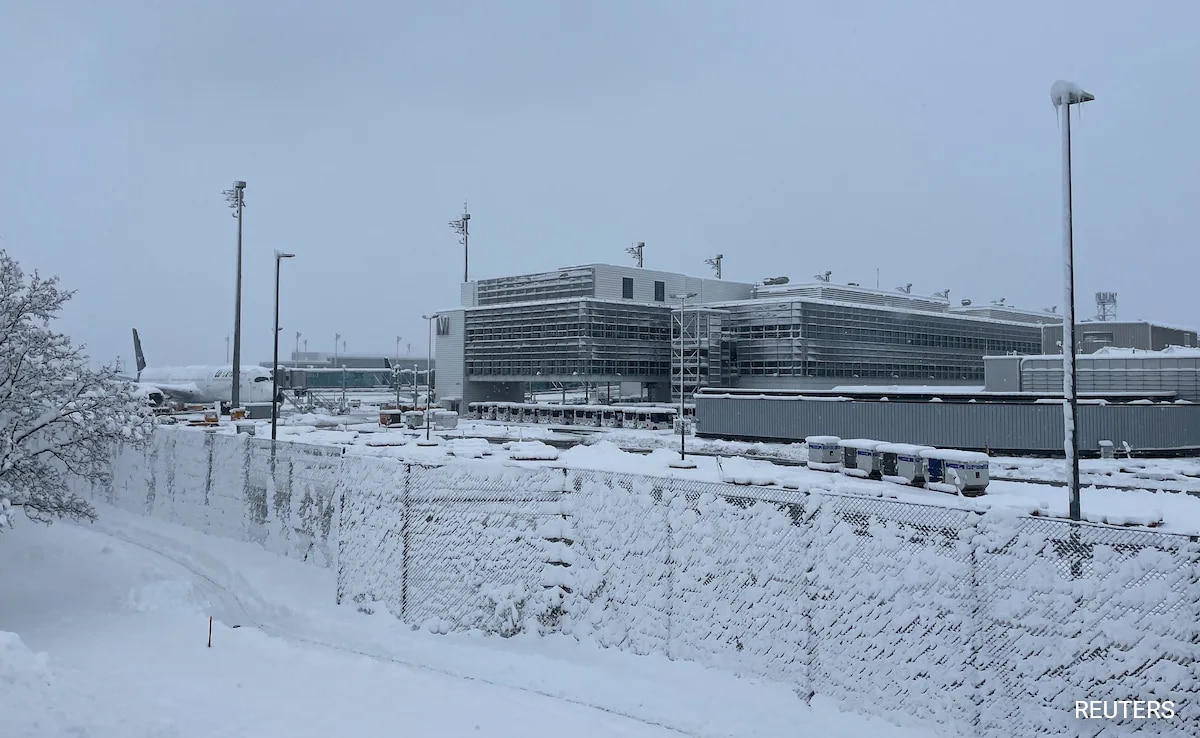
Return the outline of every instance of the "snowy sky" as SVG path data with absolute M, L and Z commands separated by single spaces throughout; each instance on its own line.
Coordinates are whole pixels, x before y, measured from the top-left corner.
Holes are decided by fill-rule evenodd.
M 705 273 L 704 258 L 725 253 L 725 278 L 750 281 L 783 274 L 798 282 L 829 269 L 835 282 L 913 284 L 913 291 L 1041 308 L 1061 304 L 1060 138 L 1048 90 L 1057 78 L 1071 79 L 1096 95 L 1074 128 L 1079 311 L 1091 315 L 1094 290 L 1118 291 L 1120 315 L 1196 325 L 1197 297 L 1191 273 L 1200 150 L 1192 144 L 1200 116 L 1185 92 L 1198 87 L 1200 5 L 1179 0 L 1137 4 L 848 0 L 836 3 L 643 0 L 372 2 L 225 1 L 194 2 L 19 0 L 0 6 L 0 243 L 28 267 L 58 274 L 78 291 L 64 325 L 100 359 L 131 358 L 129 327 L 139 327 L 150 363 L 220 363 L 232 328 L 235 225 L 220 193 L 235 179 L 248 180 L 242 357 L 253 362 L 270 356 L 274 248 L 299 254 L 284 265 L 281 352 L 287 354 L 300 330 L 313 350 L 332 350 L 334 332 L 345 335 L 349 352 L 393 352 L 396 334 L 423 356 L 427 327 L 420 314 L 457 305 L 462 251 L 447 223 L 470 200 L 473 277 L 497 276 L 592 261 L 628 262 L 624 249 L 635 240 L 647 241 L 646 266 Z

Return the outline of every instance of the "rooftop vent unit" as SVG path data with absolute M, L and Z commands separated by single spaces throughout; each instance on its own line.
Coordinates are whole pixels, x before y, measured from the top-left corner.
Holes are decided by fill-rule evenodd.
M 781 277 L 765 278 L 762 283 L 764 286 L 783 285 L 788 284 L 790 281 L 789 277 L 785 276 L 779 276 Z
M 968 299 L 964 299 L 962 300 L 961 301 L 961 305 L 965 307 L 965 306 L 969 306 L 972 305 L 972 300 Z

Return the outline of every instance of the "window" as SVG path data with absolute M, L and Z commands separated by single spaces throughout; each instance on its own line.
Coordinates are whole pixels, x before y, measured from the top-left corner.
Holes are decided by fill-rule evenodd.
M 633 279 L 629 277 L 622 278 L 622 299 L 633 299 L 634 294 L 633 285 Z
M 660 302 L 665 302 L 665 282 L 661 281 L 654 281 L 654 300 Z M 630 292 L 632 292 L 631 285 L 630 287 Z

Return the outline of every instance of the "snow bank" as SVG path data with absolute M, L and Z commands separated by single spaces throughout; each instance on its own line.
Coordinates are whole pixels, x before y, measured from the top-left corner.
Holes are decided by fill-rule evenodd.
M 32 652 L 15 633 L 0 631 L 0 725 L 4 726 L 4 735 L 46 736 L 63 734 L 64 725 L 57 706 L 61 697 L 55 690 L 54 678 L 46 655 Z

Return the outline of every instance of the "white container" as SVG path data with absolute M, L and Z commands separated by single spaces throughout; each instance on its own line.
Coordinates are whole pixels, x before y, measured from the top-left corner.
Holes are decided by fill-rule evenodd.
M 457 412 L 445 410 L 432 411 L 432 421 L 435 427 L 443 429 L 453 429 L 457 427 L 459 416 Z
M 925 464 L 927 488 L 954 494 L 960 493 L 966 496 L 976 496 L 984 494 L 989 482 L 990 459 L 988 454 L 950 449 L 927 449 L 919 452 Z
M 926 481 L 925 461 L 920 452 L 934 449 L 930 446 L 907 444 L 886 443 L 878 445 L 875 449 L 880 458 L 880 473 L 882 479 L 902 484 L 921 485 Z
M 833 436 L 809 436 L 805 440 L 808 450 L 808 468 L 823 471 L 836 471 L 840 466 L 842 450 L 839 446 L 840 438 Z
M 842 452 L 842 473 L 850 476 L 879 478 L 880 474 L 879 454 L 875 450 L 881 443 L 880 441 L 865 439 L 843 439 L 837 442 Z

